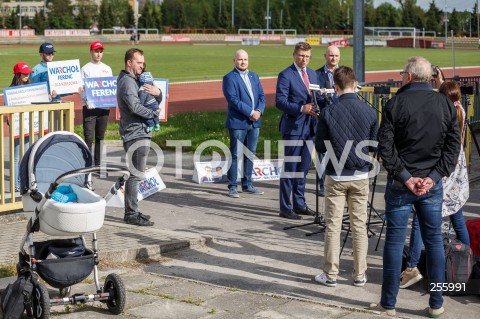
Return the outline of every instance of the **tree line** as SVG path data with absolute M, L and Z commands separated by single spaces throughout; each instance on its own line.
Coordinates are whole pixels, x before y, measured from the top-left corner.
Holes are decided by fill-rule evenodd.
M 296 29 L 299 34 L 352 32 L 354 10 L 353 5 L 354 0 L 268 0 L 269 7 L 267 12 L 267 0 L 165 0 L 159 4 L 151 0 L 139 0 L 138 28 L 157 28 L 161 33 L 173 29 L 220 29 L 233 34 L 239 29 L 266 29 L 268 20 L 270 29 Z M 69 0 L 47 0 L 47 11 L 37 12 L 33 18 L 22 17 L 23 26 L 28 26 L 36 30 L 37 34 L 41 34 L 47 28 L 55 29 L 86 28 L 97 26 L 99 30 L 116 26 L 130 28 L 134 27 L 137 20 L 128 0 L 102 0 L 98 7 L 93 0 L 78 0 L 74 6 Z M 383 3 L 375 8 L 372 0 L 364 0 L 364 26 L 391 27 L 413 27 L 427 31 L 434 31 L 439 35 L 443 35 L 445 12 L 432 0 L 427 11 L 417 5 L 417 0 L 394 0 L 399 4 L 398 8 L 389 3 Z M 448 33 L 451 29 L 458 35 L 476 35 L 478 22 L 478 9 L 476 3 L 471 11 L 458 12 L 455 8 L 448 15 Z M 19 15 L 12 11 L 9 15 L 3 16 L 3 25 L 7 28 L 19 28 Z

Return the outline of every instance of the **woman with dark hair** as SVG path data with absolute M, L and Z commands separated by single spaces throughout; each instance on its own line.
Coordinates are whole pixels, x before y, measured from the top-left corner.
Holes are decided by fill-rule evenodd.
M 470 240 L 463 214 L 462 208 L 469 196 L 469 184 L 466 163 L 465 154 L 463 150 L 463 143 L 465 135 L 465 124 L 466 114 L 461 102 L 461 93 L 460 86 L 454 80 L 443 81 L 443 79 L 436 79 L 437 84 L 440 84 L 438 91 L 450 99 L 454 104 L 457 111 L 459 127 L 460 127 L 461 148 L 457 164 L 453 173 L 448 177 L 443 179 L 443 188 L 444 192 L 442 210 L 442 217 L 448 216 L 455 232 L 456 238 L 466 245 L 470 245 Z M 420 257 L 423 244 L 417 216 L 414 214 L 410 239 L 409 250 L 406 262 L 406 268 L 401 275 L 401 279 L 400 288 L 406 288 L 421 280 L 423 277 L 420 273 L 417 267 Z
M 30 74 L 33 72 L 25 62 L 19 62 L 13 66 L 13 71 L 14 75 L 10 87 L 17 86 L 26 85 L 31 83 Z M 15 186 L 15 190 L 17 193 L 20 189 L 19 171 L 20 151 L 20 136 L 24 134 L 20 133 L 18 138 L 14 138 L 14 171 L 15 175 L 14 178 Z M 24 136 L 24 151 L 28 150 L 29 144 L 29 136 Z

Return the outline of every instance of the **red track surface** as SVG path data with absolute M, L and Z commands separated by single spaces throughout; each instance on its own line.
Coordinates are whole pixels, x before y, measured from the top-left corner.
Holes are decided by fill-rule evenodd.
M 198 111 L 196 112 L 219 110 L 226 110 L 226 103 L 222 91 L 222 81 L 212 81 L 210 82 L 178 83 L 170 84 L 169 88 L 168 114 Z M 370 72 L 366 73 L 366 82 L 375 82 L 386 81 L 390 79 L 397 80 L 401 79 L 398 71 L 390 71 L 386 72 Z M 262 85 L 267 98 L 266 105 L 270 106 L 275 104 L 274 97 L 275 99 L 276 78 L 261 79 Z M 75 124 L 81 124 L 82 119 L 81 110 L 81 104 L 78 94 L 73 96 L 64 98 L 64 100 L 71 100 L 75 102 Z M 476 76 L 480 75 L 480 67 L 475 68 L 456 68 L 456 76 Z M 452 69 L 442 69 L 446 77 L 452 77 Z M 115 119 L 115 112 L 110 112 L 111 121 Z

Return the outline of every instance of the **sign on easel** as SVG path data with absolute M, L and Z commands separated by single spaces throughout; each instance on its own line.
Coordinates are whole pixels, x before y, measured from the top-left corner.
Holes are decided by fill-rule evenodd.
M 149 168 L 145 173 L 145 179 L 139 183 L 138 190 L 138 202 L 166 188 L 166 186 L 155 168 Z M 116 207 L 123 208 L 125 204 L 124 203 L 124 196 L 125 190 L 123 185 L 117 192 L 118 193 L 111 197 L 107 203 L 107 207 Z
M 195 182 L 200 184 L 205 183 L 215 183 L 226 182 L 227 178 L 226 174 L 230 166 L 228 161 L 222 161 L 217 163 L 209 162 L 195 162 L 193 176 L 192 180 Z M 253 161 L 253 165 L 252 180 L 259 181 L 279 180 L 283 166 L 283 159 L 265 159 L 261 160 L 259 159 Z M 237 168 L 237 182 L 241 180 L 241 171 L 243 167 L 242 161 L 239 161 Z

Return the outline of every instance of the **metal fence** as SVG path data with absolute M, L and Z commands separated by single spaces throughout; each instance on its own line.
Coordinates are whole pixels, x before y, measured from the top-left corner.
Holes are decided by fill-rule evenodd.
M 32 145 L 34 141 L 44 136 L 46 133 L 60 130 L 74 132 L 74 102 L 65 102 L 67 103 L 49 104 L 42 104 L 18 106 L 6 106 L 0 108 L 0 120 L 2 124 L 2 128 L 0 132 L 0 174 L 1 178 L 0 183 L 0 213 L 10 211 L 17 210 L 22 208 L 22 203 L 19 197 L 19 193 L 15 191 L 15 174 L 16 168 L 14 163 L 15 159 L 14 153 L 15 145 L 18 145 L 19 151 L 18 161 L 22 159 L 26 149 L 25 141 Z M 23 134 L 24 138 L 20 138 Z

